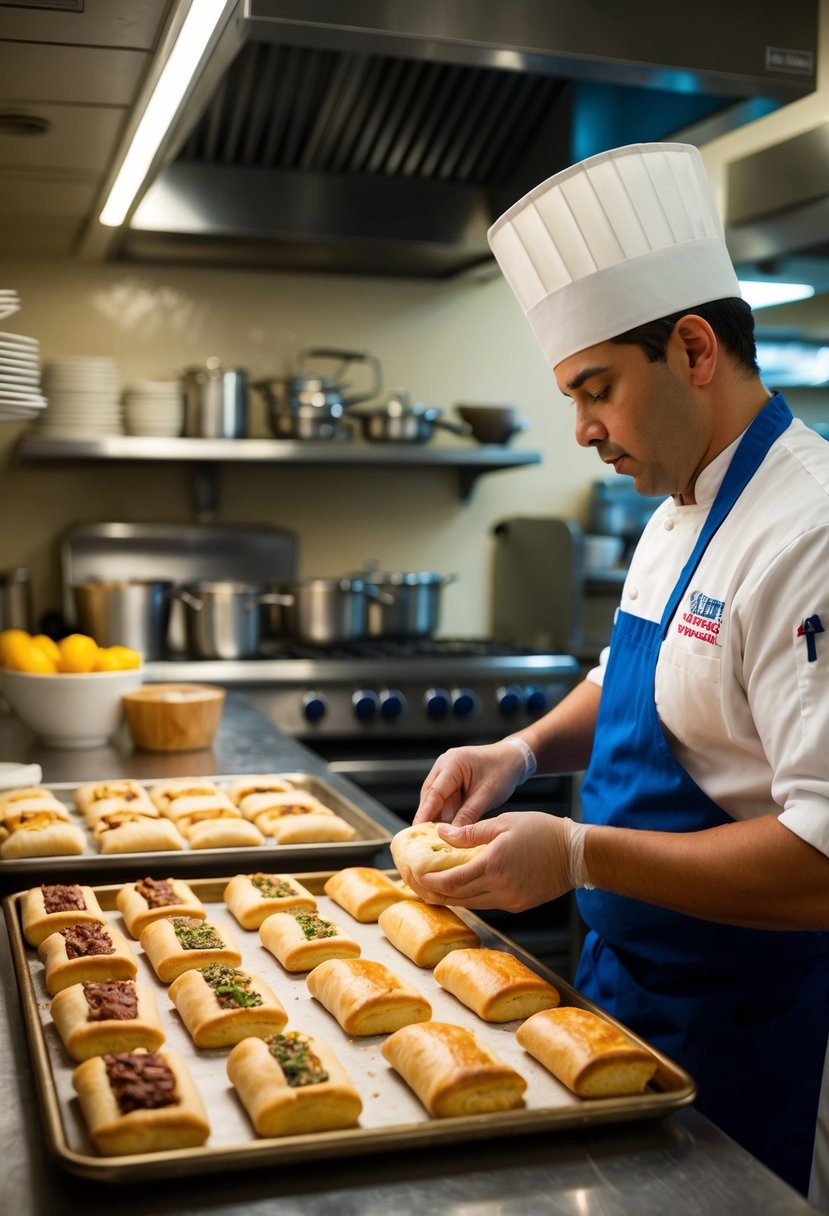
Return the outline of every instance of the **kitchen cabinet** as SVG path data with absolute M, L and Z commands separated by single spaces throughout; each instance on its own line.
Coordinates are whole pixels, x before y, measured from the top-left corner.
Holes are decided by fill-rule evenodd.
M 214 515 L 218 505 L 221 466 L 228 463 L 251 462 L 318 467 L 417 470 L 429 469 L 456 470 L 460 500 L 466 501 L 478 476 L 500 470 L 541 463 L 540 452 L 512 450 L 503 445 L 480 445 L 468 448 L 419 444 L 378 443 L 374 444 L 258 439 L 163 438 L 115 435 L 90 438 L 51 438 L 34 433 L 24 437 L 18 450 L 19 460 L 48 462 L 111 461 L 169 461 L 192 465 L 196 472 L 194 483 L 197 516 L 202 519 Z

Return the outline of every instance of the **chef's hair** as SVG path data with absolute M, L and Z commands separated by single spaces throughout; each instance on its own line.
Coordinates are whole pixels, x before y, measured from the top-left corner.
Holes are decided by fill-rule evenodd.
M 650 362 L 666 362 L 666 350 L 668 341 L 678 321 L 689 314 L 700 316 L 709 323 L 720 343 L 745 371 L 759 375 L 754 332 L 754 316 L 749 306 L 744 300 L 735 297 L 717 300 L 670 314 L 662 318 L 643 324 L 615 337 L 611 341 L 617 344 L 632 344 L 640 346 Z

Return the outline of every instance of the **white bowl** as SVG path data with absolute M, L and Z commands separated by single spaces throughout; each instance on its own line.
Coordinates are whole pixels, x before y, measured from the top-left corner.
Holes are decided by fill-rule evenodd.
M 44 744 L 54 747 L 79 749 L 102 746 L 118 729 L 124 717 L 123 695 L 139 687 L 143 681 L 143 670 L 139 669 L 83 674 L 41 674 L 17 672 L 6 669 L 2 671 L 3 691 L 12 710 L 26 726 L 36 733 Z

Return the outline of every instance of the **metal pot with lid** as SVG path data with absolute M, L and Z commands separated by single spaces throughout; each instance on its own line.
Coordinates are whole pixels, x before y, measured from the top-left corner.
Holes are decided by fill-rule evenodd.
M 442 409 L 411 402 L 410 395 L 406 390 L 395 390 L 380 409 L 357 411 L 352 411 L 351 417 L 359 419 L 364 437 L 371 441 L 403 443 L 424 443 L 431 439 L 435 428 L 442 428 L 459 435 L 467 435 L 471 433 L 467 425 L 441 419 Z
M 386 572 L 371 568 L 359 576 L 370 587 L 384 593 L 384 598 L 372 598 L 367 606 L 367 636 L 371 638 L 393 638 L 400 639 L 429 637 L 438 630 L 443 588 L 457 579 L 457 574 L 445 575 L 433 572 Z
M 325 646 L 362 640 L 367 636 L 367 608 L 372 601 L 384 604 L 390 603 L 391 597 L 381 588 L 368 585 L 360 576 L 353 578 L 336 578 L 314 577 L 276 584 L 276 591 L 283 596 L 283 604 L 271 614 L 271 634 L 280 637 L 286 637 L 308 644 Z
M 181 585 L 174 590 L 173 597 L 183 603 L 188 656 L 195 659 L 229 659 L 250 658 L 259 656 L 262 637 L 262 606 L 267 605 L 283 605 L 288 602 L 288 596 L 270 591 L 261 585 L 239 581 L 212 582 L 200 581 Z
M 348 351 L 330 348 L 310 348 L 299 355 L 297 374 L 286 378 L 264 378 L 253 385 L 263 396 L 267 406 L 270 425 L 275 437 L 295 439 L 331 439 L 350 434 L 350 429 L 342 425 L 343 414 L 354 405 L 376 396 L 380 392 L 382 378 L 379 360 L 367 352 Z M 364 363 L 369 371 L 369 385 L 362 392 L 346 393 L 350 386 L 343 378 L 349 366 L 356 363 Z M 337 364 L 332 375 L 324 376 L 306 369 L 311 360 L 335 360 Z
M 218 357 L 210 357 L 204 367 L 194 367 L 187 370 L 182 377 L 185 399 L 184 422 L 184 436 L 200 438 L 242 438 L 247 433 L 247 372 L 242 368 L 225 369 Z

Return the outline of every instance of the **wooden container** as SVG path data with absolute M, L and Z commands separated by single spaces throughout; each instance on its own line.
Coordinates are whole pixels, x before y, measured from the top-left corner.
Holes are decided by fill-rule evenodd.
M 225 696 L 224 688 L 210 685 L 165 683 L 146 685 L 124 696 L 124 707 L 127 721 L 134 744 L 139 749 L 153 751 L 186 751 L 210 747 L 220 722 Z

